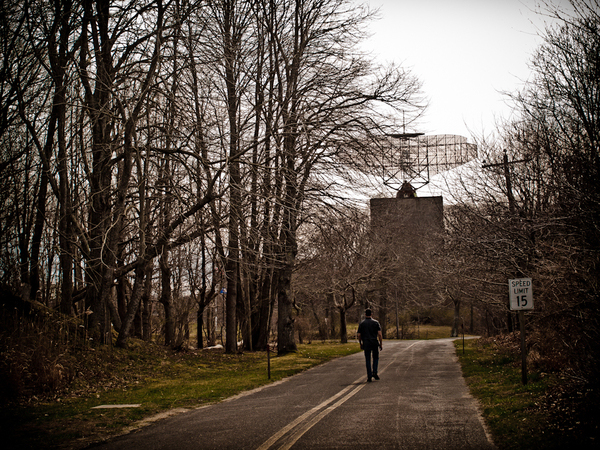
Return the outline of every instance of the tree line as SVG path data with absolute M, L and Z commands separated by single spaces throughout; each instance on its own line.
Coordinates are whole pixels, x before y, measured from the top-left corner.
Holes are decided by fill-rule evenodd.
M 276 334 L 280 354 L 295 350 L 297 333 L 311 314 L 323 338 L 330 335 L 333 311 L 338 311 L 341 340 L 347 339 L 346 313 L 367 298 L 389 318 L 399 297 L 401 309 L 422 308 L 421 300 L 403 292 L 410 283 L 429 283 L 439 303 L 424 306 L 455 309 L 454 335 L 465 320 L 464 306 L 470 306 L 471 329 L 491 335 L 518 328 L 507 304 L 507 278 L 533 278 L 535 310 L 528 314 L 530 356 L 542 364 L 568 369 L 575 379 L 596 380 L 600 323 L 598 300 L 600 229 L 599 139 L 600 133 L 600 8 L 597 0 L 571 0 L 569 13 L 549 4 L 546 12 L 556 20 L 542 33 L 543 43 L 531 58 L 532 77 L 520 92 L 510 93 L 517 118 L 500 124 L 496 138 L 480 138 L 478 161 L 448 179 L 443 247 L 426 258 L 400 246 L 393 248 L 373 242 L 366 212 L 354 193 L 380 169 L 383 136 L 396 132 L 401 117 L 415 118 L 422 109 L 418 79 L 397 66 L 377 67 L 358 47 L 372 12 L 346 0 L 106 1 L 30 1 L 1 7 L 1 47 L 0 272 L 2 287 L 82 319 L 89 336 L 99 343 L 111 343 L 113 328 L 122 347 L 131 335 L 152 339 L 156 300 L 163 318 L 160 332 L 168 346 L 181 344 L 190 310 L 197 309 L 199 345 L 217 295 L 226 296 L 225 347 L 234 353 L 240 336 L 246 349 L 266 349 L 271 332 Z M 384 297 L 371 295 L 382 278 L 388 281 Z
M 86 333 L 97 343 L 111 343 L 113 327 L 120 347 L 134 334 L 151 340 L 154 297 L 158 298 L 164 317 L 163 335 L 166 345 L 178 346 L 186 321 L 178 319 L 178 308 L 185 297 L 198 308 L 199 343 L 202 347 L 202 313 L 221 291 L 226 297 L 226 352 L 236 352 L 239 332 L 247 349 L 266 349 L 275 309 L 279 353 L 295 350 L 292 274 L 297 260 L 300 227 L 317 219 L 319 210 L 349 202 L 344 186 L 359 188 L 358 177 L 376 157 L 378 139 L 398 125 L 399 117 L 412 117 L 421 111 L 418 80 L 399 66 L 377 67 L 358 47 L 373 12 L 348 0 L 184 0 L 126 1 L 30 0 L 2 5 L 0 42 L 2 48 L 0 133 L 1 283 L 28 298 L 84 319 Z
M 531 76 L 520 92 L 508 93 L 514 106 L 515 118 L 500 124 L 496 138 L 482 139 L 479 145 L 479 165 L 447 182 L 454 195 L 453 205 L 447 208 L 447 248 L 452 260 L 443 272 L 447 281 L 449 297 L 485 308 L 486 314 L 496 311 L 496 324 L 491 328 L 502 332 L 516 330 L 517 317 L 508 310 L 507 279 L 528 277 L 533 279 L 534 310 L 527 314 L 529 357 L 547 370 L 562 370 L 577 382 L 593 383 L 597 379 L 600 335 L 599 281 L 600 274 L 600 6 L 597 0 L 571 0 L 567 8 L 546 3 L 541 12 L 554 20 L 542 33 L 542 43 L 530 59 Z

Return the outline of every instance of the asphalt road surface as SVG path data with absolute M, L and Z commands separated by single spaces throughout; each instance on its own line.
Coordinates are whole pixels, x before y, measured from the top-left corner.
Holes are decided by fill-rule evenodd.
M 462 376 L 452 341 L 448 339 L 423 341 L 384 341 L 379 368 L 380 380 L 367 383 L 363 352 L 340 358 L 279 382 L 238 396 L 224 402 L 172 416 L 136 431 L 94 447 L 100 449 L 178 449 L 361 449 L 366 448 L 389 449 L 478 449 L 495 449 L 483 425 L 476 402 L 470 395 Z

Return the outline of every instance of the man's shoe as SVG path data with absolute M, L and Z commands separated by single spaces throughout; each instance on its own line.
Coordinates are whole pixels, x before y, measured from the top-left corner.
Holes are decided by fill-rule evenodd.
M 369 378 L 368 377 L 367 382 L 372 382 L 372 380 L 373 379 Z
M 374 374 L 373 377 L 375 380 L 379 380 L 380 379 L 378 375 L 376 374 Z

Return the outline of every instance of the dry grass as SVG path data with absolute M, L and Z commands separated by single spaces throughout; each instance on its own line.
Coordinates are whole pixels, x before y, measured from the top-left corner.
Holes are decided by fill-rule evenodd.
M 334 358 L 359 351 L 357 344 L 322 343 L 299 346 L 298 352 L 279 357 L 271 355 L 271 380 L 267 376 L 267 352 L 240 353 L 232 355 L 217 351 L 172 351 L 161 346 L 134 340 L 128 350 L 107 347 L 91 349 L 79 355 L 82 366 L 94 367 L 85 376 L 77 377 L 69 387 L 53 394 L 24 399 L 1 408 L 0 421 L 5 428 L 2 435 L 10 442 L 19 442 L 20 448 L 55 448 L 76 449 L 120 432 L 149 417 L 175 410 L 184 410 L 219 401 L 241 392 L 270 383 Z M 91 409 L 102 404 L 140 404 L 140 408 L 116 409 Z
M 594 449 L 598 447 L 600 417 L 596 407 L 598 392 L 582 385 L 567 377 L 561 372 L 545 372 L 540 370 L 540 366 L 532 365 L 528 367 L 528 385 L 522 385 L 521 360 L 517 334 L 500 337 L 466 341 L 464 355 L 462 351 L 462 342 L 456 341 L 457 351 L 464 375 L 472 394 L 478 399 L 482 406 L 484 417 L 500 450 L 511 449 L 561 449 L 565 448 Z

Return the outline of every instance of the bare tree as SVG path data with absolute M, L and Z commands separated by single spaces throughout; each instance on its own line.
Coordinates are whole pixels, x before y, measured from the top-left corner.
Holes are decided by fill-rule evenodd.
M 396 67 L 380 72 L 357 51 L 362 26 L 372 14 L 344 0 L 297 2 L 292 1 L 152 2 L 73 1 L 69 2 L 26 2 L 25 9 L 11 8 L 1 41 L 7 50 L 3 59 L 1 137 L 7 151 L 1 156 L 3 193 L 10 207 L 3 210 L 2 243 L 19 250 L 17 259 L 7 251 L 4 277 L 33 288 L 29 296 L 34 298 L 41 282 L 46 297 L 59 288 L 63 312 L 86 311 L 87 326 L 97 342 L 109 342 L 111 325 L 119 332 L 118 345 L 124 346 L 133 332 L 150 339 L 149 315 L 156 269 L 161 271 L 160 297 L 166 313 L 166 343 L 176 340 L 168 311 L 185 295 L 175 296 L 179 282 L 191 284 L 173 264 L 170 254 L 184 244 L 197 259 L 189 263 L 202 277 L 200 292 L 210 297 L 219 280 L 213 267 L 225 265 L 228 285 L 227 351 L 236 351 L 237 332 L 241 329 L 246 348 L 266 348 L 275 310 L 278 315 L 278 342 L 280 354 L 295 350 L 292 279 L 296 261 L 299 231 L 318 205 L 326 208 L 344 199 L 339 186 L 357 181 L 345 175 L 366 168 L 364 162 L 345 170 L 371 150 L 369 139 L 395 120 L 384 112 L 410 108 L 419 83 Z M 60 275 L 56 276 L 54 248 L 59 250 Z M 336 293 L 352 298 L 340 284 Z
M 298 291 L 300 299 L 320 298 L 325 311 L 330 308 L 338 311 L 340 320 L 340 338 L 342 343 L 347 343 L 347 311 L 357 304 L 369 284 L 380 275 L 378 268 L 369 257 L 371 253 L 371 245 L 369 231 L 369 219 L 363 210 L 347 207 L 337 209 L 325 210 L 313 216 L 309 226 L 304 227 L 301 240 L 301 255 L 298 262 L 298 268 L 294 275 L 294 291 Z M 317 317 L 322 316 L 327 314 L 319 313 Z M 317 306 L 312 302 L 313 309 Z
M 293 327 L 294 319 L 293 299 L 290 291 L 293 269 L 297 252 L 297 232 L 304 219 L 304 205 L 317 199 L 309 194 L 321 192 L 320 185 L 328 182 L 315 176 L 344 159 L 342 149 L 358 148 L 366 143 L 362 138 L 371 124 L 363 120 L 365 109 L 375 109 L 374 104 L 383 103 L 396 108 L 406 104 L 415 92 L 410 88 L 404 91 L 406 78 L 391 75 L 372 79 L 369 62 L 355 57 L 355 43 L 360 34 L 360 24 L 369 18 L 370 13 L 346 7 L 348 3 L 340 1 L 326 2 L 307 2 L 289 9 L 283 20 L 277 19 L 269 33 L 278 32 L 273 38 L 276 76 L 274 81 L 279 93 L 275 100 L 276 111 L 266 115 L 280 120 L 276 126 L 270 126 L 276 146 L 275 161 L 279 161 L 273 181 L 278 201 L 274 203 L 280 222 L 277 226 L 279 230 L 274 253 L 273 291 L 277 293 L 278 323 L 278 352 L 283 353 L 295 350 Z M 286 41 L 278 38 L 287 25 L 292 28 L 286 34 L 292 38 Z
M 599 153 L 600 82 L 597 76 L 600 44 L 600 17 L 596 0 L 575 0 L 571 2 L 574 13 L 569 15 L 551 6 L 550 12 L 558 18 L 559 24 L 544 31 L 542 44 L 532 59 L 533 78 L 522 91 L 512 96 L 520 118 L 504 125 L 498 141 L 481 147 L 484 167 L 459 178 L 452 188 L 457 195 L 458 205 L 450 237 L 461 246 L 459 254 L 468 255 L 470 264 L 477 263 L 477 271 L 467 267 L 466 277 L 480 283 L 484 293 L 480 304 L 507 318 L 509 330 L 514 319 L 508 312 L 506 297 L 506 279 L 527 276 L 534 281 L 535 309 L 529 316 L 536 338 L 532 343 L 541 359 L 567 366 L 579 381 L 596 379 L 597 366 L 589 363 L 598 356 L 598 307 L 597 271 L 600 245 L 599 218 L 600 193 L 598 189 Z

